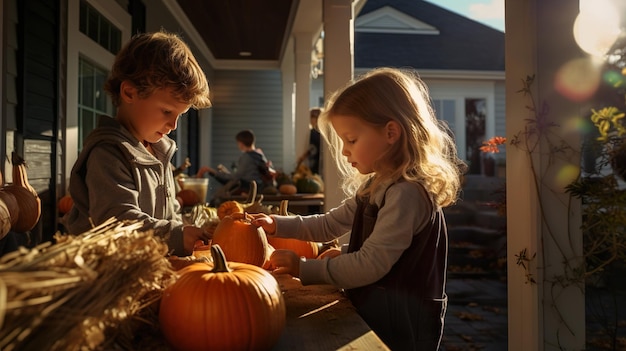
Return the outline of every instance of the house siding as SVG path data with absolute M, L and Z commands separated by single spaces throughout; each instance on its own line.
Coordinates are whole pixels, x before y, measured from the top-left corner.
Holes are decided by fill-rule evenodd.
M 211 166 L 222 164 L 229 168 L 237 160 L 240 154 L 235 141 L 235 134 L 244 129 L 251 129 L 256 135 L 256 146 L 262 148 L 268 159 L 272 160 L 278 169 L 282 168 L 283 137 L 281 128 L 282 122 L 282 81 L 280 71 L 269 70 L 247 71 L 224 70 L 216 72 L 211 84 L 220 88 L 214 89 L 211 138 Z
M 29 182 L 37 191 L 41 200 L 41 216 L 38 224 L 31 232 L 31 245 L 44 241 L 50 241 L 55 231 L 57 218 L 56 213 L 56 181 L 55 172 L 57 159 L 56 155 L 58 128 L 58 113 L 59 31 L 60 3 L 41 0 L 32 0 L 25 2 L 19 2 L 17 6 L 17 34 L 18 44 L 16 52 L 17 62 L 17 75 L 12 77 L 16 84 L 16 102 L 15 108 L 17 121 L 14 142 L 15 151 L 24 158 L 29 166 L 28 171 Z

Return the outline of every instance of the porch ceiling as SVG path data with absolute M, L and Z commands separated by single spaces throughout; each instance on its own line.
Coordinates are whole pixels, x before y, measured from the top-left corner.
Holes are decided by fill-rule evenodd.
M 216 60 L 231 60 L 280 61 L 285 46 L 291 32 L 299 0 L 230 0 L 226 1 L 218 0 L 199 1 L 195 0 L 176 0 L 179 5 L 205 42 Z

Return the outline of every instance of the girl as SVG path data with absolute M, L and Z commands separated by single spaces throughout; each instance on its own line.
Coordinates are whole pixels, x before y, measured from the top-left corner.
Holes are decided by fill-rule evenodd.
M 370 72 L 332 97 L 320 119 L 321 130 L 342 175 L 344 191 L 348 197 L 342 204 L 323 215 L 299 216 L 253 215 L 252 223 L 263 228 L 267 234 L 323 242 L 339 237 L 351 231 L 347 252 L 331 259 L 303 260 L 290 251 L 278 250 L 270 257 L 276 273 L 287 273 L 300 278 L 303 284 L 331 284 L 344 289 L 361 316 L 392 350 L 437 350 L 441 341 L 447 298 L 445 292 L 447 257 L 447 233 L 442 208 L 457 201 L 463 164 L 457 157 L 454 143 L 448 131 L 434 115 L 426 87 L 420 79 L 411 73 L 389 68 L 381 68 Z

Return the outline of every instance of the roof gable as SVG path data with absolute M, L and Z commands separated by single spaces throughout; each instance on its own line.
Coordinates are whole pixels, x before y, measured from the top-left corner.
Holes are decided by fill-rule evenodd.
M 356 68 L 371 68 L 384 66 L 401 67 L 412 67 L 419 70 L 480 71 L 504 71 L 504 33 L 424 0 L 368 0 L 355 20 L 354 63 Z M 437 35 L 423 35 L 418 29 L 431 29 L 437 31 Z M 363 26 L 371 30 L 362 30 Z
M 423 34 L 438 35 L 439 31 L 437 28 L 388 6 L 384 7 L 358 17 L 355 24 L 355 31 L 360 32 L 379 33 L 402 34 Z

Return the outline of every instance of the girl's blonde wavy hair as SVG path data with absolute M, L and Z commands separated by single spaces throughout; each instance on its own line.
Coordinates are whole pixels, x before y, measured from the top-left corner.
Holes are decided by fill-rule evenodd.
M 455 203 L 461 188 L 461 177 L 466 165 L 458 158 L 455 144 L 450 131 L 445 122 L 437 119 L 432 108 L 427 87 L 415 72 L 389 68 L 379 68 L 369 72 L 337 92 L 329 99 L 319 121 L 320 130 L 330 149 L 332 155 L 342 176 L 342 188 L 348 196 L 356 195 L 360 185 L 372 178 L 372 184 L 357 195 L 366 195 L 376 192 L 377 188 L 390 181 L 405 180 L 422 184 L 431 197 L 434 206 L 441 208 Z M 400 138 L 374 165 L 375 175 L 363 175 L 350 165 L 342 154 L 343 143 L 332 127 L 332 119 L 350 116 L 359 118 L 376 128 L 382 128 L 390 121 L 397 122 L 401 130 Z

